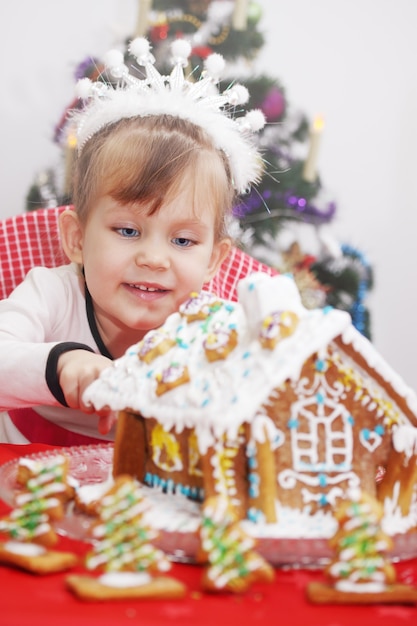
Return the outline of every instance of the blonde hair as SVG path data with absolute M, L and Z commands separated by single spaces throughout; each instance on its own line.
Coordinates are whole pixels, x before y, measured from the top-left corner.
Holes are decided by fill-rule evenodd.
M 235 197 L 228 160 L 222 151 L 217 149 L 204 129 L 186 120 L 170 115 L 151 115 L 143 117 L 124 118 L 116 123 L 106 126 L 90 138 L 82 149 L 75 166 L 73 201 L 81 222 L 87 220 L 90 207 L 99 196 L 107 195 L 124 204 L 139 202 L 148 206 L 150 214 L 157 212 L 166 199 L 172 199 L 185 182 L 194 188 L 194 196 L 201 200 L 207 197 L 207 205 L 216 208 L 215 238 L 220 239 L 227 234 L 226 222 Z

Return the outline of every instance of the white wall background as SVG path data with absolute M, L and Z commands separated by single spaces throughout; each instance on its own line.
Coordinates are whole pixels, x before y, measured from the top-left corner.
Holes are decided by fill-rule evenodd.
M 417 315 L 417 42 L 416 38 L 417 2 L 409 0 L 257 0 L 263 9 L 261 27 L 267 41 L 256 63 L 257 68 L 281 80 L 291 104 L 313 117 L 319 112 L 326 121 L 319 157 L 319 170 L 324 185 L 338 205 L 337 219 L 332 223 L 332 231 L 339 240 L 354 245 L 367 255 L 374 268 L 376 283 L 369 301 L 372 317 L 373 342 L 392 366 L 417 390 L 417 336 L 415 322 Z M 26 194 L 37 172 L 60 165 L 61 152 L 51 141 L 54 127 L 73 96 L 73 70 L 87 55 L 98 56 L 133 32 L 139 0 L 16 0 L 0 4 L 0 74 L 2 82 L 0 101 L 0 218 L 24 212 Z

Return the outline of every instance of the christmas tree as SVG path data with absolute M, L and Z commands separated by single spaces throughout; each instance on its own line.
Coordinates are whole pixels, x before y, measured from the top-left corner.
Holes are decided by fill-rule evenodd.
M 115 484 L 101 500 L 97 520 L 92 529 L 92 537 L 94 541 L 93 550 L 86 556 L 86 568 L 91 569 L 102 569 L 106 571 L 131 571 L 136 572 L 147 571 L 166 571 L 170 569 L 171 565 L 164 553 L 151 543 L 159 535 L 145 520 L 145 515 L 150 505 L 143 495 L 139 485 L 129 477 L 119 476 Z
M 204 69 L 204 61 L 212 52 L 224 55 L 231 72 L 219 85 L 223 91 L 234 79 L 248 87 L 250 97 L 247 108 L 261 108 L 268 122 L 258 138 L 265 165 L 265 173 L 260 184 L 250 190 L 234 205 L 231 232 L 239 246 L 256 258 L 284 272 L 292 273 L 298 285 L 305 307 L 312 308 L 330 305 L 350 312 L 354 324 L 365 336 L 370 337 L 370 315 L 365 301 L 373 282 L 372 269 L 363 253 L 349 245 L 338 244 L 327 228 L 336 215 L 336 203 L 326 198 L 326 190 L 317 171 L 317 155 L 324 121 L 319 117 L 312 121 L 288 102 L 285 89 L 278 78 L 266 75 L 256 69 L 256 57 L 266 42 L 259 28 L 262 15 L 261 5 L 255 0 L 139 0 L 137 22 L 124 43 L 126 64 L 135 72 L 134 60 L 128 54 L 128 44 L 135 36 L 145 36 L 151 41 L 158 71 L 169 74 L 169 45 L 175 38 L 186 38 L 191 44 L 190 72 L 196 81 Z M 52 171 L 44 174 L 41 183 L 36 180 L 28 195 L 27 209 L 51 204 L 55 195 L 57 204 L 71 203 L 71 168 L 76 148 L 73 135 L 65 133 L 66 110 L 56 127 L 54 140 L 62 146 L 65 173 L 62 189 L 58 190 Z M 88 77 L 92 80 L 106 80 L 101 61 L 93 56 L 78 65 L 75 78 Z M 314 252 L 306 244 L 306 238 L 314 241 Z M 67 109 L 80 106 L 79 102 L 72 101 Z
M 338 509 L 335 516 L 339 523 L 339 530 L 329 543 L 335 549 L 336 555 L 326 570 L 327 575 L 337 588 L 344 590 L 351 590 L 358 587 L 358 592 L 364 592 L 377 588 L 384 588 L 395 581 L 396 574 L 394 568 L 385 555 L 393 547 L 391 538 L 384 534 L 379 526 L 384 512 L 378 501 L 364 494 L 360 495 L 351 501 L 345 502 Z
M 175 578 L 166 576 L 165 572 L 171 568 L 171 564 L 164 552 L 153 545 L 152 541 L 157 537 L 158 533 L 146 519 L 150 509 L 150 504 L 144 496 L 139 484 L 129 476 L 120 475 L 116 478 L 113 485 L 98 502 L 97 519 L 90 530 L 94 548 L 86 555 L 85 562 L 87 569 L 99 571 L 100 576 L 96 577 L 75 574 L 68 577 L 66 581 L 67 587 L 78 597 L 88 600 L 107 600 L 137 598 L 182 598 L 186 593 L 186 586 Z M 165 575 L 159 576 L 160 571 Z
M 59 540 L 53 522 L 62 518 L 65 513 L 65 505 L 73 494 L 73 488 L 69 486 L 68 479 L 69 462 L 65 456 L 58 455 L 53 457 L 40 460 L 22 458 L 17 467 L 15 505 L 10 514 L 0 519 L 0 535 L 5 534 L 9 540 L 0 543 L 0 563 L 22 569 L 37 574 L 49 574 L 69 569 L 77 564 L 79 558 L 71 552 L 56 551 L 51 549 Z
M 222 591 L 226 590 L 238 593 L 246 591 L 255 581 L 271 582 L 274 577 L 273 568 L 258 554 L 254 551 L 255 543 L 244 531 L 236 517 L 230 509 L 226 498 L 214 497 L 207 500 L 203 507 L 200 533 L 201 541 L 201 549 L 200 560 L 209 560 L 203 578 L 203 587 L 209 591 Z
M 10 538 L 17 541 L 38 543 L 48 546 L 54 545 L 58 539 L 52 524 L 54 520 L 61 519 L 64 515 L 64 506 L 69 488 L 67 482 L 68 460 L 64 457 L 59 456 L 41 461 L 36 461 L 27 466 L 23 465 L 19 468 L 18 479 L 22 486 L 15 495 L 15 507 L 10 515 L 0 520 L 0 531 L 9 534 Z
M 382 603 L 415 603 L 417 599 L 417 589 L 398 583 L 395 569 L 388 556 L 388 552 L 393 548 L 393 540 L 382 531 L 380 524 L 383 516 L 383 508 L 380 502 L 368 494 L 353 489 L 348 500 L 343 501 L 335 512 L 335 517 L 339 525 L 337 532 L 329 541 L 330 546 L 335 550 L 335 555 L 324 571 L 329 583 L 312 582 L 308 587 L 307 591 L 309 599 L 317 603 L 357 603 L 361 604 Z

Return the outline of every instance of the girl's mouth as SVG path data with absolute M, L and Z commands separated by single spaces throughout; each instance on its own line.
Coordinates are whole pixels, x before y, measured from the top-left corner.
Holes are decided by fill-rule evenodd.
M 149 292 L 157 292 L 166 291 L 165 289 L 154 287 L 148 287 L 143 285 L 139 285 L 132 284 L 128 285 L 133 288 L 138 289 L 142 291 Z
M 128 290 L 140 296 L 142 299 L 149 300 L 155 299 L 157 297 L 165 294 L 170 291 L 160 286 L 156 286 L 140 284 L 130 283 L 126 283 Z

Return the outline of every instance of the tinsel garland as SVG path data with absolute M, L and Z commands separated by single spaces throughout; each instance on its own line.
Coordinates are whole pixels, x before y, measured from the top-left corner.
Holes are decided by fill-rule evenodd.
M 305 198 L 288 191 L 284 192 L 267 189 L 261 192 L 254 190 L 238 204 L 233 209 L 233 215 L 237 218 L 244 224 L 248 224 L 274 217 L 282 217 L 296 219 L 315 224 L 322 224 L 332 221 L 336 211 L 336 206 L 335 202 L 329 202 L 324 208 L 320 208 Z M 278 208 L 269 208 L 276 205 L 278 205 Z
M 371 267 L 365 255 L 361 252 L 352 246 L 344 243 L 341 247 L 343 255 L 350 257 L 358 261 L 364 270 L 360 275 L 359 283 L 358 287 L 356 300 L 351 308 L 350 312 L 354 326 L 363 334 L 367 336 L 367 329 L 368 325 L 367 320 L 368 313 L 367 308 L 364 303 L 369 291 L 371 284 Z

